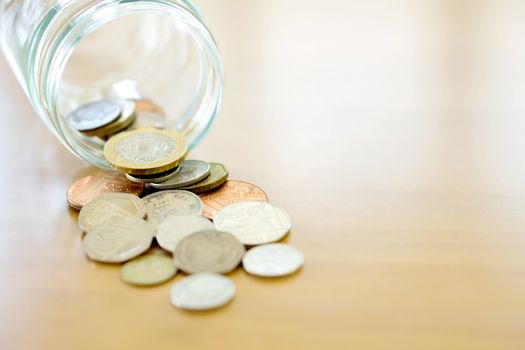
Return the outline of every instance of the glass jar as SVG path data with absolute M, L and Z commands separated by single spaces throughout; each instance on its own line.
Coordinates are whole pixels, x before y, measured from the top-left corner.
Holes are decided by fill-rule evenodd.
M 3 51 L 37 113 L 51 130 L 70 151 L 94 165 L 105 168 L 109 167 L 103 156 L 103 140 L 85 136 L 70 127 L 65 118 L 70 111 L 87 102 L 103 99 L 147 99 L 162 107 L 165 113 L 165 127 L 180 130 L 186 135 L 190 149 L 197 145 L 212 124 L 220 104 L 223 85 L 223 71 L 216 43 L 195 7 L 190 2 L 183 0 L 0 0 L 0 35 Z

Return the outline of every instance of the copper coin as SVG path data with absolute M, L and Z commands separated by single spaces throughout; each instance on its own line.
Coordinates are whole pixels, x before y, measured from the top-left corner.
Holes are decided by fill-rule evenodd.
M 204 205 L 203 211 L 202 215 L 212 219 L 217 211 L 221 209 L 226 205 L 241 201 L 258 201 L 267 202 L 268 198 L 266 194 L 262 189 L 255 185 L 247 182 L 236 180 L 229 180 L 214 191 L 205 193 L 200 195 L 200 197 Z
M 161 107 L 146 99 L 141 99 L 143 100 L 134 100 L 135 108 L 138 114 L 139 113 L 154 113 L 165 117 L 165 113 Z
M 79 210 L 91 200 L 100 195 L 107 193 L 119 192 L 140 195 L 144 188 L 144 184 L 131 182 L 123 175 L 119 173 L 101 172 L 97 172 L 97 173 L 83 177 L 72 184 L 67 193 L 67 200 L 70 206 Z

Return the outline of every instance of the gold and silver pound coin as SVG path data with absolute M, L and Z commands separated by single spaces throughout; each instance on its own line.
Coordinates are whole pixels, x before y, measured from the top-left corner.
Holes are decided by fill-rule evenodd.
M 271 244 L 267 244 L 255 247 L 249 250 L 245 255 L 242 261 L 243 268 L 250 274 L 262 277 L 278 277 L 291 274 L 298 270 L 304 263 L 304 255 L 296 248 L 288 244 L 276 243 Z
M 107 193 L 99 196 L 87 203 L 80 211 L 78 218 L 78 224 L 83 231 L 88 231 L 95 226 L 109 220 L 122 217 L 130 216 L 134 216 L 142 219 L 146 217 L 146 207 L 142 200 L 138 196 L 127 193 Z
M 134 175 L 143 175 L 156 174 L 167 171 L 176 167 L 183 161 L 187 151 L 187 145 L 183 134 L 177 131 L 162 129 L 147 128 L 132 131 L 122 132 L 110 138 L 106 143 L 104 149 L 104 154 L 108 162 L 114 167 L 126 173 Z
M 194 232 L 205 230 L 213 230 L 214 226 L 212 222 L 203 216 L 194 214 L 185 214 L 181 215 L 171 215 L 167 217 L 157 226 L 156 233 L 156 240 L 161 247 L 167 251 L 172 252 L 175 250 L 177 243 Z
M 287 213 L 283 210 L 265 202 L 253 201 L 247 201 L 230 204 L 226 206 L 216 213 L 214 217 L 214 223 L 217 230 L 231 233 L 242 243 L 246 245 L 258 245 L 268 243 L 275 242 L 283 238 L 289 231 L 291 227 L 291 221 Z
M 177 244 L 173 255 L 175 266 L 181 270 L 190 274 L 195 273 L 228 273 L 235 269 L 239 264 L 245 252 L 244 246 L 232 235 L 228 233 L 212 230 L 196 232 L 184 238 Z
M 120 263 L 131 259 L 143 253 L 151 246 L 154 228 L 151 224 L 143 220 L 133 216 L 127 216 L 104 222 L 90 229 L 87 233 L 82 241 L 82 245 L 87 255 L 91 260 L 110 263 Z
M 217 308 L 226 304 L 232 300 L 235 295 L 236 291 L 235 285 L 226 277 L 219 274 L 196 274 L 184 278 L 173 284 L 170 290 L 170 300 L 172 304 L 178 308 L 189 310 L 205 310 Z

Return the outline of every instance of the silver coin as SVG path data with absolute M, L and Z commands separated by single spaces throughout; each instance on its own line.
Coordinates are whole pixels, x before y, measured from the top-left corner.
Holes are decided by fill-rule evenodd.
M 214 217 L 214 223 L 217 230 L 231 233 L 242 243 L 246 245 L 256 245 L 275 242 L 284 237 L 289 231 L 291 227 L 291 220 L 285 211 L 270 204 L 265 202 L 253 201 L 243 201 L 234 203 L 226 206 L 217 212 Z
M 232 281 L 226 277 L 218 274 L 196 274 L 184 278 L 173 284 L 170 290 L 170 302 L 175 306 L 182 309 L 191 310 L 204 310 L 213 309 L 224 305 L 231 301 L 235 295 L 236 289 Z
M 240 263 L 245 252 L 244 246 L 232 235 L 228 233 L 212 230 L 196 232 L 182 239 L 177 245 L 174 252 L 174 265 L 181 270 L 189 274 L 196 273 L 228 273 L 235 269 Z
M 162 172 L 157 174 L 147 175 L 137 175 L 125 174 L 126 178 L 133 182 L 142 183 L 147 183 L 160 182 L 165 181 L 175 176 L 180 173 L 181 170 L 179 166 L 174 169 L 170 169 L 169 171 Z
M 89 230 L 82 241 L 82 245 L 87 255 L 91 260 L 112 263 L 120 263 L 131 259 L 143 253 L 150 247 L 153 237 L 153 226 L 147 222 L 134 216 L 129 216 L 111 219 L 102 223 Z
M 181 170 L 179 174 L 166 181 L 158 183 L 152 183 L 151 186 L 158 189 L 174 189 L 183 187 L 191 185 L 198 182 L 207 177 L 210 173 L 211 168 L 210 164 L 204 161 L 198 160 L 184 160 L 180 165 Z
M 102 100 L 85 104 L 70 113 L 67 117 L 69 124 L 75 129 L 79 131 L 86 131 L 96 129 L 106 125 L 118 119 L 122 112 L 122 107 L 117 103 L 107 100 Z
M 171 215 L 167 217 L 157 226 L 156 237 L 157 241 L 162 248 L 170 252 L 173 252 L 180 241 L 194 232 L 205 230 L 213 230 L 214 226 L 212 222 L 206 218 L 200 215 L 190 214 L 185 214 L 181 215 Z
M 199 197 L 191 192 L 182 190 L 170 190 L 168 191 L 162 191 L 151 194 L 142 198 L 146 206 L 147 214 L 147 220 L 157 225 L 164 220 L 167 216 L 175 214 L 195 214 L 202 215 L 203 205 Z
M 277 277 L 291 274 L 298 270 L 304 263 L 304 255 L 296 248 L 287 244 L 276 243 L 272 244 L 267 244 L 252 248 L 246 253 L 242 261 L 244 270 L 249 273 L 257 276 L 266 277 Z

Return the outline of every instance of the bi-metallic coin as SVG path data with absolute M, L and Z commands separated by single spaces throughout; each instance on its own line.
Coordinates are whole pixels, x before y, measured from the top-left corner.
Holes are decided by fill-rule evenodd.
M 231 233 L 242 243 L 246 245 L 256 245 L 274 242 L 279 240 L 285 236 L 289 231 L 291 227 L 291 221 L 287 213 L 283 210 L 265 202 L 253 201 L 246 201 L 231 204 L 218 211 L 214 217 L 214 223 L 217 230 Z
M 255 247 L 249 250 L 245 255 L 242 261 L 244 269 L 251 274 L 262 277 L 278 277 L 291 274 L 298 270 L 304 263 L 304 255 L 296 248 L 288 244 L 276 243 L 271 244 L 267 244 Z
M 162 129 L 147 128 L 130 131 L 122 132 L 110 138 L 106 143 L 104 149 L 104 154 L 108 162 L 114 167 L 126 173 L 134 175 L 140 175 L 157 174 L 174 168 L 182 162 L 187 152 L 187 145 L 183 134 L 177 131 Z
M 177 243 L 173 256 L 175 266 L 181 270 L 190 274 L 197 273 L 228 273 L 235 269 L 240 263 L 245 252 L 244 246 L 231 234 L 214 230 L 209 230 L 205 231 L 198 231 L 186 237 Z
M 196 274 L 184 278 L 173 284 L 170 290 L 170 300 L 173 305 L 179 308 L 189 310 L 205 310 L 217 308 L 226 304 L 232 300 L 235 295 L 236 291 L 235 285 L 227 277 L 217 274 Z

